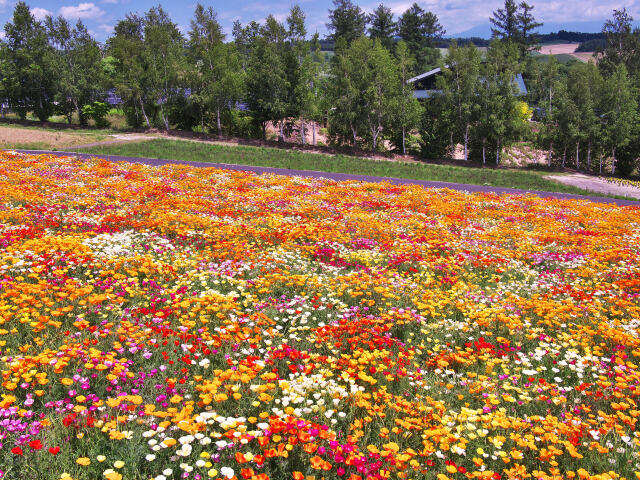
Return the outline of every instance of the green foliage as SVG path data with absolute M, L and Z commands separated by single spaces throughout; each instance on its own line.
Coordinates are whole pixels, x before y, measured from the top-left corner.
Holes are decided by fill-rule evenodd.
M 92 37 L 82 22 L 78 21 L 72 28 L 65 18 L 61 16 L 57 18 L 48 17 L 45 22 L 50 41 L 56 52 L 55 58 L 57 67 L 55 100 L 61 113 L 65 115 L 70 124 L 73 112 L 77 113 L 80 124 L 86 126 L 87 118 L 81 107 L 100 98 L 105 87 L 105 76 L 108 71 L 104 68 L 109 62 L 102 62 L 102 53 L 98 44 Z
M 280 123 L 281 139 L 283 141 L 283 124 L 288 112 L 288 97 L 290 85 L 287 75 L 285 60 L 283 53 L 286 32 L 283 25 L 277 22 L 274 17 L 268 17 L 266 25 L 260 28 L 260 36 L 256 38 L 248 60 L 247 75 L 247 103 L 254 119 L 261 128 L 265 139 L 267 135 L 266 128 L 268 122 Z
M 347 44 L 364 35 L 367 21 L 367 17 L 360 7 L 352 3 L 351 0 L 333 0 L 334 9 L 329 9 L 329 22 L 326 26 L 331 33 L 331 38 L 335 40 L 343 39 Z
M 110 111 L 110 107 L 107 103 L 99 101 L 95 101 L 95 102 L 85 105 L 81 108 L 82 115 L 87 118 L 94 120 L 96 127 L 101 128 L 105 128 L 109 126 L 109 122 L 106 118 Z
M 362 139 L 374 150 L 378 149 L 380 137 L 391 133 L 396 116 L 399 96 L 402 91 L 396 65 L 392 57 L 379 41 L 373 41 L 366 37 L 361 37 L 353 42 L 348 48 L 339 51 L 332 65 L 331 74 L 333 78 L 328 93 L 329 102 L 333 107 L 329 112 L 329 134 L 332 142 L 339 144 L 349 143 L 357 150 Z
M 395 57 L 400 83 L 395 109 L 394 120 L 391 127 L 391 139 L 396 149 L 405 154 L 407 153 L 406 145 L 408 132 L 417 127 L 422 114 L 422 108 L 418 100 L 414 98 L 413 94 L 414 90 L 413 85 L 406 82 L 415 74 L 415 60 L 410 54 L 407 46 L 405 42 L 399 41 L 396 47 Z
M 7 23 L 4 28 L 5 34 L 1 52 L 2 84 L 3 93 L 8 99 L 10 106 L 22 119 L 26 118 L 28 112 L 32 110 L 40 121 L 46 121 L 54 110 L 54 99 L 56 91 L 56 80 L 58 76 L 58 64 L 54 48 L 50 45 L 46 29 L 42 23 L 35 20 L 28 7 L 24 2 L 20 1 L 16 4 L 13 14 L 12 21 Z
M 204 128 L 205 124 L 214 123 L 218 135 L 222 135 L 222 118 L 225 112 L 233 107 L 242 98 L 244 91 L 245 74 L 242 67 L 237 45 L 223 43 L 224 35 L 218 22 L 216 14 L 211 7 L 206 9 L 198 4 L 191 25 L 189 44 L 189 68 L 187 79 L 191 88 L 191 94 L 189 101 L 192 114 L 199 117 L 197 122 Z
M 607 20 L 602 30 L 606 37 L 606 47 L 602 50 L 598 50 L 602 58 L 599 60 L 599 66 L 606 75 L 613 75 L 616 69 L 620 65 L 624 65 L 630 75 L 633 76 L 640 73 L 640 55 L 637 54 L 640 50 L 640 28 L 633 28 L 633 18 L 624 7 L 622 10 L 614 10 L 612 19 Z
M 435 66 L 440 56 L 439 51 L 435 48 L 435 41 L 440 38 L 446 33 L 435 14 L 424 10 L 416 2 L 410 8 L 405 11 L 398 21 L 398 33 L 401 39 L 406 42 L 409 50 L 416 60 L 416 69 L 420 71 L 426 71 L 431 67 Z
M 492 30 L 492 37 L 514 43 L 518 46 L 521 56 L 525 55 L 529 48 L 537 43 L 535 30 L 544 24 L 536 21 L 532 14 L 533 7 L 524 1 L 518 4 L 513 0 L 505 0 L 504 8 L 494 11 L 490 21 L 493 25 Z
M 389 50 L 393 49 L 394 39 L 397 32 L 397 23 L 394 21 L 393 14 L 390 8 L 383 5 L 384 4 L 379 4 L 377 8 L 369 15 L 368 20 L 370 25 L 368 31 L 370 39 L 379 40 L 383 46 Z

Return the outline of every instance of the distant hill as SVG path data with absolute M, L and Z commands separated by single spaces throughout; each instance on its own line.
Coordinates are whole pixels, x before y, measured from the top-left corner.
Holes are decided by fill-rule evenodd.
M 561 23 L 555 22 L 546 22 L 539 30 L 539 35 L 550 34 L 561 31 L 574 32 L 589 32 L 598 33 L 602 31 L 602 28 L 606 20 L 574 22 L 565 22 Z M 451 33 L 445 36 L 448 38 L 455 38 L 464 37 L 462 38 L 477 37 L 487 39 L 491 37 L 491 25 L 488 21 L 463 31 Z M 634 27 L 640 27 L 640 22 L 634 22 Z

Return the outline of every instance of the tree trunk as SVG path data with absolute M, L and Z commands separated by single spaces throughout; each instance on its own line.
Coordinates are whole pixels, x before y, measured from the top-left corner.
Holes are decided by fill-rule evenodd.
M 403 125 L 402 132 L 402 149 L 403 155 L 406 155 L 406 130 L 404 126 Z
M 591 152 L 592 144 L 590 139 L 588 143 L 587 160 L 587 168 L 590 172 L 591 168 Z
M 486 163 L 486 138 L 483 138 L 482 154 L 483 164 L 484 166 Z
M 468 147 L 469 129 L 469 125 L 466 125 L 464 137 L 464 160 L 467 161 L 468 159 Z
M 351 127 L 353 135 L 353 149 L 356 150 L 357 150 L 357 130 L 352 127 Z
M 450 136 L 450 144 L 451 154 L 450 152 L 451 157 L 452 159 L 455 153 L 455 150 L 453 142 L 453 134 L 451 131 Z
M 314 146 L 316 146 L 316 124 L 315 120 L 313 121 L 312 122 L 312 141 Z
M 221 121 L 220 110 L 218 107 L 216 112 L 217 120 L 217 131 L 218 137 L 221 137 L 222 135 Z
M 579 142 L 577 142 L 576 147 L 576 170 L 580 170 L 579 155 Z
M 562 164 L 562 168 L 565 168 L 566 159 L 566 155 L 567 147 L 565 146 L 563 151 Z
M 266 123 L 267 122 L 262 122 L 263 139 L 266 141 L 267 140 Z
M 381 130 L 381 128 L 377 127 L 376 128 L 371 130 L 372 134 L 372 138 L 373 142 L 372 146 L 373 152 L 375 152 L 377 147 L 377 140 Z
M 498 139 L 497 142 L 496 160 L 496 165 L 499 165 L 500 157 L 500 139 Z
M 302 146 L 306 144 L 305 133 L 305 124 L 304 117 L 302 117 L 301 120 L 301 127 L 300 134 Z
M 140 99 L 140 104 L 142 113 L 148 128 L 150 128 L 151 127 L 149 119 L 145 111 L 142 99 Z
M 604 155 L 600 154 L 599 161 L 599 173 L 602 174 L 602 160 L 603 156 Z
M 616 161 L 615 152 L 615 147 L 613 147 L 612 152 L 612 169 L 611 171 L 612 175 L 615 175 L 615 165 Z
M 76 99 L 74 98 L 73 97 L 72 102 L 74 105 L 74 107 L 78 115 L 78 118 L 79 124 L 84 125 L 83 121 L 82 120 L 82 113 L 78 103 Z M 68 122 L 71 123 L 71 120 Z
M 279 142 L 284 142 L 284 123 L 285 122 L 281 121 L 279 123 Z
M 550 142 L 550 145 L 548 153 L 548 166 L 551 167 L 552 163 L 552 162 L 553 142 Z

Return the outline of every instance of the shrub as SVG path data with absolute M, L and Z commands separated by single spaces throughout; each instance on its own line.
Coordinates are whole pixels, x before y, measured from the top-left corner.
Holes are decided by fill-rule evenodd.
M 96 127 L 101 128 L 107 128 L 110 124 L 106 117 L 109 113 L 110 107 L 106 102 L 96 101 L 91 104 L 82 106 L 82 111 L 83 115 L 89 118 L 94 120 Z

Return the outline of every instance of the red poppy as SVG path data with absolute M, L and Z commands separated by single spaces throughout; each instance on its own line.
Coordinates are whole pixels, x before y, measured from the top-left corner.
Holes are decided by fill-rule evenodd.
M 42 442 L 38 439 L 36 440 L 30 441 L 29 444 L 30 447 L 35 450 L 39 450 L 43 448 L 43 446 Z
M 53 455 L 57 455 L 60 451 L 60 447 L 58 446 L 54 447 L 51 447 L 47 450 Z
M 13 447 L 11 450 L 12 453 L 16 455 L 23 455 L 23 450 L 19 447 Z

